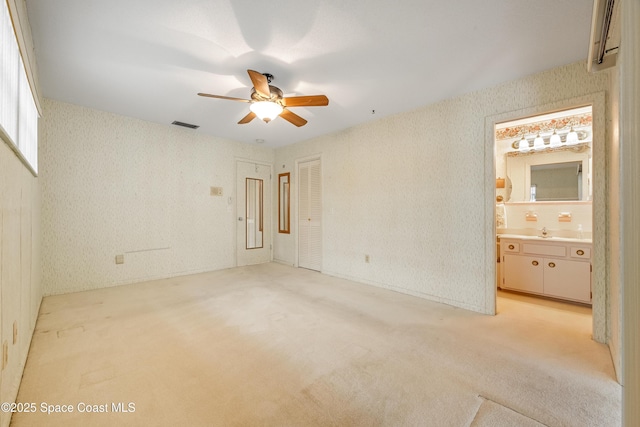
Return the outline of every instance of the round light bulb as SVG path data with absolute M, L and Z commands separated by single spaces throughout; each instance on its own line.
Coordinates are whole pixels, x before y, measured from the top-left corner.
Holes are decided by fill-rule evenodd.
M 271 101 L 259 101 L 257 102 L 253 102 L 250 106 L 250 110 L 258 116 L 262 120 L 268 123 L 270 121 L 277 117 L 283 111 L 283 107 L 279 104 Z

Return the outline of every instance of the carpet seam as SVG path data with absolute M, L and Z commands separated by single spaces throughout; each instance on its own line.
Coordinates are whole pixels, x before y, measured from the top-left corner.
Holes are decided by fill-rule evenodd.
M 485 401 L 489 401 L 501 406 L 509 410 L 522 416 L 538 423 L 546 427 L 551 427 L 546 424 L 538 420 L 520 412 L 493 399 L 480 395 L 477 396 Z M 472 421 L 472 423 L 474 422 L 476 418 L 482 404 L 481 404 L 476 413 L 476 415 Z

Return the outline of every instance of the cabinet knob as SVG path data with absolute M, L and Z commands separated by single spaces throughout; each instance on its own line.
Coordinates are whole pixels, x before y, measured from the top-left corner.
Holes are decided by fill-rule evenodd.
M 538 261 L 534 260 L 533 262 L 532 260 L 532 265 L 537 266 L 539 265 Z
M 549 262 L 548 266 L 551 268 L 555 268 L 556 264 L 552 262 Z
M 576 254 L 581 256 L 584 255 L 584 251 L 580 249 L 581 250 L 577 250 Z
M 507 247 L 511 250 L 512 250 L 516 247 L 512 244 L 511 244 Z

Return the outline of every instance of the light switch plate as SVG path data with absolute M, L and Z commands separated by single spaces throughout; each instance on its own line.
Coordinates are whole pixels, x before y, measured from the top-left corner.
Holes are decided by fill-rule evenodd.
M 123 264 L 124 262 L 124 255 L 116 255 L 115 260 L 116 264 Z
M 223 188 L 221 187 L 210 187 L 210 195 L 213 196 L 222 196 L 223 194 Z

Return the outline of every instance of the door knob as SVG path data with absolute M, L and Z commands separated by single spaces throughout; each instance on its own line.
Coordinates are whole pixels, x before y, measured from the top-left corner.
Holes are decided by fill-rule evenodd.
M 536 260 L 532 261 L 532 265 L 537 266 L 539 264 L 538 261 L 534 261 Z
M 556 265 L 555 263 L 551 262 L 548 264 L 550 268 L 554 268 Z

